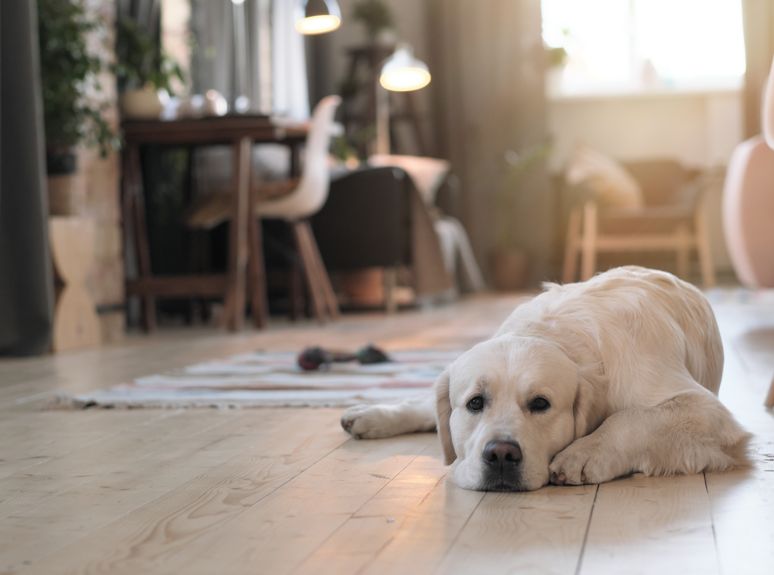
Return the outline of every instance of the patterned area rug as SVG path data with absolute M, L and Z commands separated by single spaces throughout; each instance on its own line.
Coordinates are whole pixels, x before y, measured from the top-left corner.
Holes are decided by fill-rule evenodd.
M 192 365 L 177 371 L 138 378 L 132 382 L 103 390 L 61 398 L 62 403 L 82 408 L 97 407 L 111 408 L 186 407 L 350 406 L 355 404 L 397 401 L 427 392 L 443 369 L 460 354 L 461 350 L 420 350 L 389 352 L 392 362 L 369 365 L 350 363 L 332 364 L 328 370 L 305 372 L 296 366 L 296 353 L 285 352 L 240 354 L 223 360 Z

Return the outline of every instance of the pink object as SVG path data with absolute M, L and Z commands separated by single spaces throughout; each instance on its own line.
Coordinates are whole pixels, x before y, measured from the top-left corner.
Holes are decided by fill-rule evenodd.
M 774 254 L 772 248 L 774 237 L 774 153 L 761 135 L 741 143 L 736 147 L 729 163 L 725 184 L 723 214 L 725 237 L 732 263 L 739 279 L 745 286 L 753 288 L 774 287 Z

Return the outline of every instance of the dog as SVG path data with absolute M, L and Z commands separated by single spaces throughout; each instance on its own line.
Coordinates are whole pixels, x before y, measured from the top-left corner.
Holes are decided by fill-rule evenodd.
M 604 272 L 587 281 L 563 285 L 547 284 L 540 295 L 516 308 L 491 339 L 481 342 L 460 356 L 440 375 L 427 398 L 390 405 L 361 405 L 346 410 L 340 423 L 355 438 L 378 438 L 437 429 L 452 481 L 464 489 L 492 491 L 531 491 L 551 483 L 557 485 L 597 484 L 637 472 L 647 475 L 672 475 L 724 470 L 746 464 L 749 435 L 717 398 L 723 367 L 723 349 L 719 330 L 709 303 L 698 289 L 666 272 L 630 266 Z

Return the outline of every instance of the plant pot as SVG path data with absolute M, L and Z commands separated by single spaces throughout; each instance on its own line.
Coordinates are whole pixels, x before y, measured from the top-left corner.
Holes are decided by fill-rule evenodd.
M 491 275 L 494 287 L 500 291 L 516 291 L 526 288 L 528 281 L 528 257 L 523 251 L 512 248 L 499 248 L 493 252 L 490 260 L 491 268 Z
M 143 88 L 139 89 L 127 90 L 121 95 L 120 101 L 122 113 L 124 118 L 135 119 L 155 119 L 159 117 L 163 111 L 166 98 L 164 93 L 158 90 L 150 84 L 146 84 Z
M 69 174 L 49 174 L 47 178 L 48 203 L 49 215 L 54 216 L 79 216 L 88 212 L 88 198 L 86 180 L 86 175 L 80 170 Z
M 74 173 L 77 169 L 77 156 L 73 147 L 61 146 L 51 146 L 46 149 L 46 172 L 48 176 L 68 175 Z

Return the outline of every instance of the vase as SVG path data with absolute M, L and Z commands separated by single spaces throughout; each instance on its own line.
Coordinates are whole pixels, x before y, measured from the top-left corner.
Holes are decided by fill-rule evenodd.
M 121 96 L 120 101 L 123 118 L 134 119 L 154 119 L 159 118 L 164 108 L 165 100 L 165 92 L 156 89 L 152 84 L 147 84 L 139 89 L 126 90 Z

